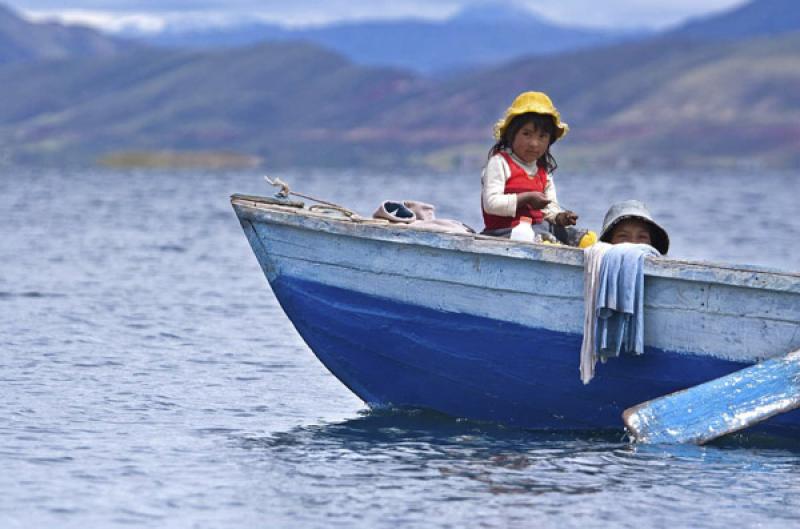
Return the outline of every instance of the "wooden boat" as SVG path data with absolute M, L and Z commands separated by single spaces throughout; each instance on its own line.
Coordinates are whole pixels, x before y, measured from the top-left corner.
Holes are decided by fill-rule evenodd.
M 616 358 L 598 366 L 594 380 L 583 386 L 578 375 L 583 315 L 583 252 L 574 248 L 517 242 L 471 234 L 449 234 L 363 219 L 357 220 L 271 198 L 234 195 L 231 203 L 278 301 L 304 340 L 330 372 L 370 406 L 423 407 L 455 416 L 541 429 L 622 429 L 621 412 L 632 405 L 731 373 L 762 359 L 781 356 L 800 347 L 800 275 L 751 267 L 720 265 L 660 258 L 645 263 L 645 355 Z M 800 435 L 800 410 L 770 418 L 758 427 L 764 432 L 795 437 Z

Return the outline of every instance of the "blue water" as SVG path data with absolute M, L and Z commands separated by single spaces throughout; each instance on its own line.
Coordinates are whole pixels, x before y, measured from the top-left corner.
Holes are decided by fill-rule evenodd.
M 420 412 L 369 412 L 327 372 L 300 340 L 274 300 L 228 203 L 231 192 L 271 194 L 258 172 L 225 173 L 46 170 L 0 167 L 0 470 L 0 528 L 65 527 L 455 527 L 788 527 L 800 519 L 800 442 L 741 435 L 707 447 L 631 447 L 616 433 L 555 434 L 523 431 Z M 797 271 L 800 267 L 800 221 L 796 214 L 797 180 L 790 174 L 712 173 L 606 175 L 566 170 L 558 178 L 560 201 L 578 211 L 587 225 L 597 227 L 609 202 L 634 197 L 646 200 L 671 233 L 674 256 L 756 264 Z M 382 199 L 418 199 L 437 203 L 439 217 L 456 217 L 479 228 L 477 175 L 370 175 L 311 171 L 280 174 L 299 191 L 346 204 L 368 215 Z

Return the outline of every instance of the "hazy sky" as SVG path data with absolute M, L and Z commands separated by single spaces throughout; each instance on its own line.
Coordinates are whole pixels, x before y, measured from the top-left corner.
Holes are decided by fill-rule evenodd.
M 126 23 L 157 30 L 164 20 L 187 22 L 221 21 L 239 17 L 257 17 L 264 20 L 296 25 L 325 23 L 336 20 L 351 19 L 407 17 L 443 18 L 466 6 L 487 4 L 487 0 L 267 0 L 212 0 L 192 1 L 170 0 L 0 0 L 4 3 L 34 18 L 57 16 L 63 20 L 83 21 L 111 29 L 118 29 Z M 520 0 L 514 3 L 551 20 L 571 25 L 624 28 L 637 27 L 663 28 L 689 18 L 708 14 L 744 4 L 746 0 Z

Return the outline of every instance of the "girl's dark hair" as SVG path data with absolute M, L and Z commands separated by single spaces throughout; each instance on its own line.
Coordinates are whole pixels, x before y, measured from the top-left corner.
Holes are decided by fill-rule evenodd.
M 511 149 L 512 143 L 518 131 L 527 124 L 531 123 L 536 130 L 540 130 L 546 132 L 550 137 L 550 143 L 545 153 L 537 161 L 537 166 L 545 169 L 547 172 L 552 174 L 558 167 L 557 162 L 550 152 L 550 146 L 556 141 L 556 127 L 553 117 L 547 114 L 543 114 L 529 112 L 514 117 L 506 128 L 501 138 L 490 150 L 488 156 L 489 158 L 505 149 Z

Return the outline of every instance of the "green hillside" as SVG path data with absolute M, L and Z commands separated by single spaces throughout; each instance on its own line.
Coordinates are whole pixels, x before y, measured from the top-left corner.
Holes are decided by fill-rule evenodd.
M 141 52 L 103 60 L 61 62 L 0 68 L 0 83 L 14 86 L 0 103 L 0 141 L 24 160 L 65 157 L 80 160 L 128 149 L 230 150 L 263 156 L 271 163 L 349 164 L 362 162 L 357 136 L 362 117 L 376 112 L 384 100 L 402 92 L 413 79 L 403 72 L 357 67 L 335 54 L 310 45 L 293 43 L 264 45 L 222 52 Z M 394 160 L 403 153 L 392 154 Z
M 91 161 L 115 152 L 156 150 L 233 152 L 262 157 L 268 165 L 388 166 L 454 162 L 480 165 L 491 142 L 491 126 L 516 94 L 532 88 L 550 93 L 574 130 L 559 148 L 561 161 L 676 165 L 719 164 L 800 166 L 800 70 L 797 66 L 800 33 L 792 33 L 776 38 L 724 43 L 692 42 L 663 38 L 548 57 L 533 57 L 439 82 L 398 70 L 357 66 L 337 54 L 306 43 L 269 44 L 215 52 L 139 51 L 113 57 L 0 66 L 4 97 L 0 99 L 0 149 L 23 161 Z
M 606 160 L 671 164 L 721 163 L 758 162 L 781 166 L 800 166 L 798 143 L 800 136 L 800 68 L 796 67 L 800 47 L 800 32 L 780 37 L 735 43 L 700 43 L 664 39 L 597 49 L 547 58 L 530 58 L 467 76 L 424 90 L 376 118 L 385 126 L 394 124 L 419 137 L 446 137 L 445 124 L 458 122 L 455 134 L 461 143 L 490 143 L 490 126 L 519 91 L 530 89 L 543 90 L 552 96 L 573 130 L 563 147 L 565 154 L 577 154 Z

